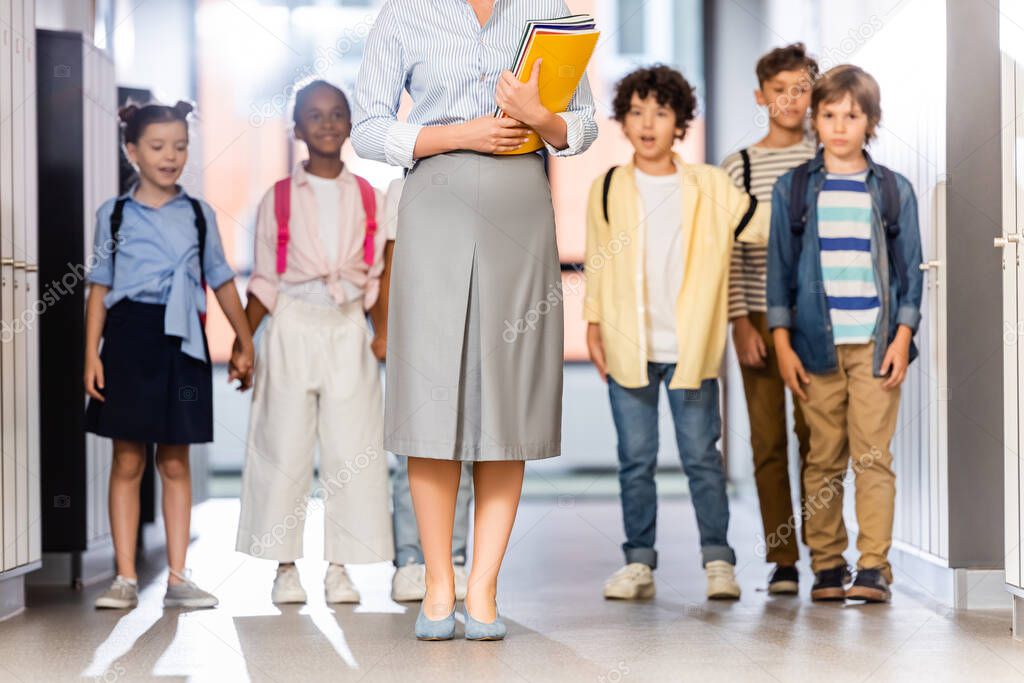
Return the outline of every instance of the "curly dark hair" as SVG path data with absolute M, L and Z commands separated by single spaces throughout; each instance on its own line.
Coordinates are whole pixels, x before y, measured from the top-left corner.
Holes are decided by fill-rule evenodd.
M 622 124 L 631 106 L 632 95 L 636 93 L 643 100 L 653 93 L 658 103 L 669 106 L 675 111 L 676 125 L 681 131 L 677 138 L 682 139 L 695 115 L 697 101 L 694 88 L 689 84 L 679 71 L 662 64 L 637 69 L 623 77 L 616 86 L 613 104 L 613 117 Z

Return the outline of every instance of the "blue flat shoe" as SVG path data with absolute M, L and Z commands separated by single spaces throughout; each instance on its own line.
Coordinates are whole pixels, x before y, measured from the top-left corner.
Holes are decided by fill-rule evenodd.
M 420 640 L 433 641 L 449 640 L 453 639 L 456 625 L 454 604 L 450 614 L 446 617 L 439 620 L 434 620 L 430 619 L 424 614 L 422 605 L 415 623 L 415 632 L 416 638 Z
M 484 641 L 496 641 L 504 639 L 508 630 L 498 614 L 493 622 L 487 623 L 482 622 L 475 619 L 470 615 L 467 608 L 465 615 L 465 636 L 467 640 Z

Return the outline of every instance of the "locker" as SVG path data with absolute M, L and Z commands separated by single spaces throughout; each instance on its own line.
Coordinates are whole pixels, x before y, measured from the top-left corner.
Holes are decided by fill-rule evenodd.
M 34 305 L 39 296 L 38 261 L 38 174 L 37 170 L 36 77 L 35 1 L 29 0 L 24 4 L 23 33 L 26 38 L 24 56 L 27 90 L 23 106 L 25 113 L 24 127 L 27 144 L 24 163 L 26 234 L 26 285 L 28 302 L 33 315 L 38 314 Z M 39 356 L 38 325 L 34 324 L 29 332 L 25 362 L 27 367 L 28 473 L 28 562 L 41 561 L 40 459 L 39 374 Z
M 0 152 L 0 250 L 0 320 L 5 337 L 9 336 L 13 323 L 14 287 L 14 255 L 12 244 L 14 238 L 13 213 L 13 164 L 12 151 L 13 125 L 13 32 L 12 28 L 13 8 L 10 2 L 0 3 Z M 0 455 L 0 473 L 2 505 L 2 536 L 3 542 L 0 570 L 7 570 L 16 566 L 17 508 L 15 480 L 16 471 L 14 397 L 14 343 L 2 343 L 0 347 Z
M 13 145 L 12 203 L 14 232 L 12 248 L 13 253 L 14 339 L 14 398 L 13 402 L 15 425 L 14 441 L 15 457 L 15 525 L 17 532 L 13 548 L 15 566 L 27 564 L 29 516 L 28 495 L 28 452 L 27 435 L 29 427 L 27 412 L 27 338 L 30 332 L 27 311 L 27 295 L 25 242 L 27 236 L 24 163 L 26 151 L 24 97 L 30 89 L 26 74 L 24 57 L 26 38 L 22 31 L 25 0 L 13 0 L 11 17 L 13 58 L 12 81 L 13 104 L 12 121 Z

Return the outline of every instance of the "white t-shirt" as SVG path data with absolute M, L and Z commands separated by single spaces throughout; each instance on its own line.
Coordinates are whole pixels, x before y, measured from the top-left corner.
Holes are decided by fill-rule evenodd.
M 648 361 L 662 363 L 676 363 L 679 357 L 677 334 L 676 303 L 682 286 L 686 246 L 683 242 L 681 219 L 681 172 L 656 177 L 635 169 L 636 181 L 642 203 L 642 213 L 646 219 L 645 278 L 645 316 Z
M 337 261 L 341 228 L 340 217 L 341 191 L 336 178 L 324 178 L 307 173 L 306 177 L 314 194 L 317 209 L 319 236 L 324 249 L 324 255 L 329 264 L 333 265 Z M 287 294 L 311 303 L 332 307 L 337 305 L 326 284 L 321 278 L 300 283 L 282 283 L 281 290 Z M 349 302 L 363 298 L 363 290 L 351 282 L 342 279 L 341 285 Z

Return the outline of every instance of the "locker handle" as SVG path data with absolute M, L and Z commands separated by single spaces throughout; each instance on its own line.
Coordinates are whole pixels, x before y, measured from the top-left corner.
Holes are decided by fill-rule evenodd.
M 26 268 L 26 264 L 27 265 L 25 261 L 19 261 L 15 260 L 14 262 L 13 260 L 13 267 L 16 269 L 22 269 Z
M 13 257 L 5 257 L 0 259 L 0 265 L 9 266 L 13 266 L 15 262 Z
M 919 264 L 919 270 L 923 271 L 927 271 L 930 269 L 936 269 L 941 266 L 941 261 L 933 260 L 934 261 L 929 261 Z

